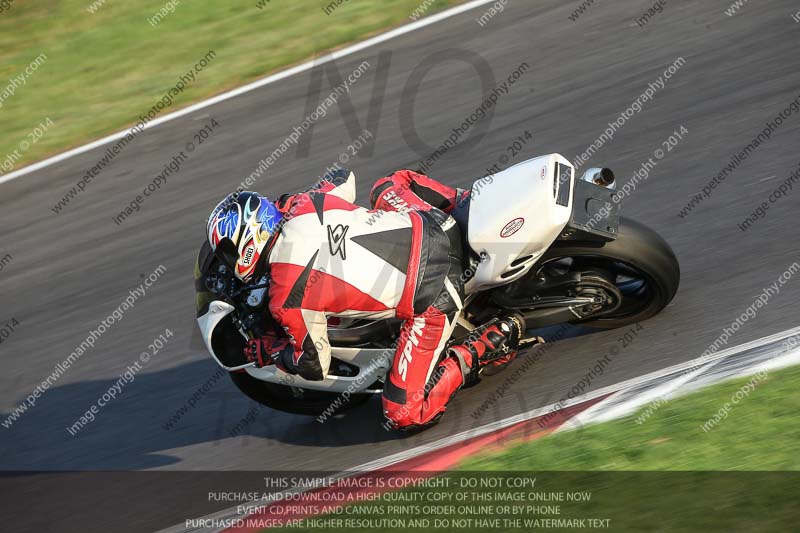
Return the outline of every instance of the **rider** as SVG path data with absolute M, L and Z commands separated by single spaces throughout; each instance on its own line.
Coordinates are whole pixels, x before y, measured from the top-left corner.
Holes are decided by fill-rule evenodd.
M 247 283 L 269 276 L 269 312 L 286 333 L 285 337 L 264 336 L 250 341 L 245 349 L 246 357 L 261 366 L 275 363 L 282 370 L 312 381 L 326 378 L 332 357 L 326 331 L 330 317 L 381 319 L 395 317 L 404 320 L 396 346 L 392 368 L 383 386 L 383 409 L 390 426 L 404 429 L 436 423 L 456 391 L 476 378 L 479 369 L 488 364 L 506 363 L 515 356 L 524 323 L 519 316 L 502 317 L 474 331 L 464 343 L 444 350 L 464 302 L 463 247 L 460 230 L 450 213 L 468 197 L 468 192 L 456 190 L 413 171 L 402 170 L 377 181 L 370 194 L 372 211 L 355 205 L 355 178 L 351 171 L 341 169 L 329 173 L 309 191 L 283 196 L 275 203 L 253 192 L 231 194 L 216 207 L 208 219 L 208 241 L 213 250 L 226 238 L 235 246 L 235 276 Z

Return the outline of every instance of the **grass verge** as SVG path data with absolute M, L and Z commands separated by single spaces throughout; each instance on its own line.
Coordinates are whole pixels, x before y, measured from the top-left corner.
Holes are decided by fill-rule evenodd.
M 555 434 L 536 441 L 513 447 L 497 455 L 488 455 L 473 459 L 464 465 L 464 469 L 505 470 L 520 468 L 527 470 L 568 470 L 577 471 L 598 470 L 711 471 L 744 470 L 773 471 L 800 470 L 800 366 L 768 374 L 759 381 L 758 376 L 722 383 L 663 405 L 641 424 L 637 423 L 638 414 L 614 421 L 569 432 Z M 708 424 L 716 418 L 720 421 Z M 730 408 L 725 412 L 726 402 Z
M 13 160 L 0 169 L 5 174 L 39 159 L 133 125 L 141 114 L 146 112 L 211 50 L 216 56 L 161 114 L 167 113 L 321 53 L 364 38 L 379 31 L 408 22 L 421 5 L 420 0 L 345 0 L 331 11 L 329 0 L 213 0 L 189 3 L 185 0 L 139 0 L 130 3 L 117 0 L 63 0 L 59 2 L 24 2 L 16 0 L 0 13 L 0 117 L 3 125 L 0 140 L 0 165 L 11 155 Z M 427 5 L 424 16 L 457 3 L 458 0 L 437 0 Z M 31 132 L 49 118 L 52 123 L 41 136 Z M 35 62 L 35 66 L 26 76 L 26 69 Z
M 797 413 L 800 406 L 800 366 L 720 384 L 659 406 L 644 423 L 637 423 L 637 414 L 624 419 L 557 434 L 472 458 L 453 472 L 446 474 L 447 486 L 435 488 L 416 486 L 399 493 L 388 493 L 375 500 L 328 512 L 323 516 L 283 529 L 297 531 L 457 531 L 461 532 L 606 529 L 614 531 L 795 531 L 800 515 L 796 499 L 800 478 L 800 426 Z

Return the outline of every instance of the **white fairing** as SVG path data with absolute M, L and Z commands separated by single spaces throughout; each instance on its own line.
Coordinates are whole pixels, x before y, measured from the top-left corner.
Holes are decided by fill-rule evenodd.
M 550 154 L 522 162 L 492 176 L 488 176 L 474 183 L 469 211 L 468 240 L 471 248 L 483 258 L 478 265 L 474 276 L 467 284 L 467 292 L 473 292 L 509 283 L 523 276 L 552 244 L 568 223 L 572 212 L 572 196 L 574 169 L 567 159 L 558 154 Z M 563 205 L 559 205 L 556 200 L 560 188 L 568 186 L 561 197 Z M 556 174 L 557 164 L 564 179 L 558 180 Z
M 373 392 L 369 387 L 378 379 L 382 380 L 391 367 L 394 353 L 385 349 L 369 349 L 338 347 L 331 347 L 332 356 L 339 360 L 344 361 L 359 368 L 359 374 L 353 377 L 337 376 L 329 373 L 324 380 L 316 381 L 308 381 L 299 376 L 287 374 L 278 369 L 275 365 L 247 368 L 247 373 L 257 379 L 301 388 L 341 393 L 345 392 L 356 393 Z
M 236 367 L 229 367 L 224 365 L 219 359 L 215 353 L 212 346 L 212 336 L 215 328 L 224 318 L 235 310 L 233 306 L 227 303 L 216 300 L 210 303 L 208 311 L 203 315 L 197 319 L 206 348 L 220 366 L 229 371 L 237 370 L 243 368 L 254 366 L 253 363 Z
M 332 347 L 333 357 L 359 367 L 360 371 L 357 376 L 351 377 L 337 376 L 330 374 L 322 381 L 308 381 L 300 377 L 284 373 L 274 365 L 257 368 L 253 362 L 231 368 L 222 363 L 213 350 L 211 340 L 215 328 L 224 318 L 235 310 L 232 305 L 216 300 L 210 303 L 208 311 L 197 319 L 206 348 L 220 366 L 230 372 L 243 369 L 253 377 L 264 381 L 303 388 L 336 392 L 371 392 L 369 388 L 376 380 L 383 378 L 391 366 L 393 353 L 383 348 L 369 349 L 338 347 Z

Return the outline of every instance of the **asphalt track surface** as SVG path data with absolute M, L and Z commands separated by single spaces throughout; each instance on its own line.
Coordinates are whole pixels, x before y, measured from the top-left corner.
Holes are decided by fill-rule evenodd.
M 578 3 L 513 2 L 481 28 L 475 21 L 489 6 L 473 10 L 342 59 L 334 65 L 344 77 L 365 59 L 372 67 L 352 88 L 349 105 L 339 105 L 316 123 L 307 156 L 291 148 L 253 187 L 270 197 L 302 189 L 339 157 L 353 138 L 344 117 L 356 118 L 364 128 L 381 52 L 390 52 L 388 76 L 371 154 L 361 153 L 348 164 L 358 177 L 359 200 L 364 204 L 371 182 L 397 168 L 416 167 L 428 149 L 407 145 L 400 115 L 410 116 L 421 138 L 431 147 L 440 143 L 482 102 L 481 76 L 464 60 L 440 61 L 421 82 L 411 115 L 401 99 L 413 70 L 428 56 L 448 50 L 486 63 L 497 84 L 526 61 L 531 67 L 475 129 L 486 132 L 479 142 L 450 150 L 428 173 L 450 184 L 464 186 L 483 174 L 526 129 L 535 136 L 510 163 L 534 155 L 558 151 L 573 161 L 680 56 L 686 63 L 592 158 L 587 166 L 611 166 L 622 184 L 682 125 L 689 131 L 623 203 L 623 214 L 652 226 L 672 245 L 682 265 L 682 283 L 676 299 L 661 315 L 647 322 L 632 346 L 622 349 L 585 392 L 697 357 L 800 256 L 797 226 L 800 192 L 790 192 L 746 233 L 737 227 L 799 164 L 800 115 L 791 116 L 685 219 L 678 211 L 800 93 L 800 25 L 791 18 L 797 4 L 787 1 L 751 2 L 729 18 L 727 1 L 671 2 L 642 28 L 634 21 L 651 5 L 650 1 L 595 3 L 574 22 L 568 19 Z M 1 345 L 0 404 L 3 420 L 159 264 L 167 273 L 10 428 L 0 428 L 0 467 L 4 470 L 342 470 L 472 427 L 558 401 L 618 343 L 619 332 L 601 332 L 560 341 L 476 421 L 471 415 L 512 371 L 485 380 L 478 386 L 460 393 L 438 427 L 407 438 L 379 428 L 379 401 L 373 401 L 337 420 L 321 424 L 312 419 L 260 409 L 240 435 L 230 434 L 253 407 L 225 377 L 168 431 L 163 426 L 217 370 L 198 338 L 194 318 L 192 270 L 208 211 L 304 120 L 312 73 L 305 72 L 144 132 L 59 215 L 50 209 L 105 152 L 102 147 L 0 186 L 0 252 L 14 257 L 0 272 L 1 324 L 15 317 L 21 325 Z M 729 341 L 728 347 L 796 326 L 800 278 L 787 282 Z M 112 220 L 213 117 L 221 126 L 133 217 L 118 226 Z M 73 437 L 66 430 L 102 395 L 166 327 L 176 335 L 90 424 Z M 179 522 L 188 509 L 173 508 L 158 526 Z M 161 491 L 155 479 L 141 493 Z M 326 79 L 321 95 L 331 91 Z

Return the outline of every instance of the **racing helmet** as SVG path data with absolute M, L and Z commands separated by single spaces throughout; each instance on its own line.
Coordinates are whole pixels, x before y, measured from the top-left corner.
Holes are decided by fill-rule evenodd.
M 256 273 L 259 262 L 269 241 L 278 228 L 283 216 L 274 204 L 269 199 L 254 192 L 245 191 L 229 195 L 215 207 L 207 221 L 207 236 L 209 244 L 214 251 L 222 253 L 237 278 L 246 283 L 250 282 Z

